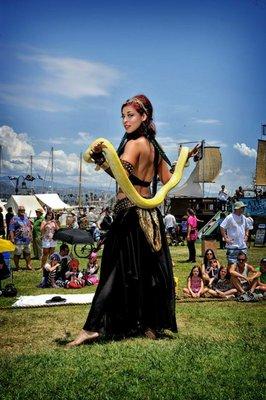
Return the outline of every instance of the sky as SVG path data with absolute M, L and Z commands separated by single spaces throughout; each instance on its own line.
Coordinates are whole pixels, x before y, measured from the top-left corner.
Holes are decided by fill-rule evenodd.
M 3 159 L 1 174 L 18 176 L 29 172 L 31 155 L 33 173 L 49 179 L 51 168 L 50 148 L 54 148 L 54 181 L 78 185 L 80 155 L 96 137 L 105 137 L 117 147 L 124 132 L 122 127 L 120 107 L 125 100 L 139 93 L 147 94 L 153 105 L 158 139 L 172 162 L 176 159 L 179 143 L 205 140 L 206 144 L 220 147 L 223 163 L 221 171 L 215 182 L 206 186 L 206 194 L 217 192 L 223 183 L 231 194 L 239 186 L 250 187 L 255 169 L 257 141 L 261 136 L 261 125 L 266 123 L 266 79 L 265 75 L 266 55 L 266 0 L 181 1 L 175 0 L 118 1 L 64 0 L 0 0 L 0 47 L 1 51 L 0 76 L 0 143 L 3 147 Z M 104 188 L 112 188 L 113 182 L 103 173 L 95 172 L 93 166 L 83 163 L 83 185 L 100 185 Z

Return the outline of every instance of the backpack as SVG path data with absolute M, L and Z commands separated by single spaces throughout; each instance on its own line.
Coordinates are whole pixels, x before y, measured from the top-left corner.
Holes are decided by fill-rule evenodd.
M 9 284 L 5 285 L 5 286 L 2 292 L 3 296 L 8 297 L 13 297 L 17 295 L 17 290 L 14 284 L 10 283 L 12 284 Z

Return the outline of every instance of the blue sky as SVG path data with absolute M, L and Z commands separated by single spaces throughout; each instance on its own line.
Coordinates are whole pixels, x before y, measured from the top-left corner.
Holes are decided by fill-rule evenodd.
M 18 175 L 29 167 L 29 156 L 33 155 L 34 172 L 45 175 L 50 149 L 54 146 L 55 164 L 55 180 L 76 184 L 78 177 L 78 161 L 80 152 L 84 151 L 92 140 L 100 136 L 107 138 L 116 146 L 123 133 L 120 115 L 120 106 L 124 100 L 138 93 L 145 93 L 153 103 L 159 140 L 173 161 L 177 152 L 178 143 L 185 141 L 198 141 L 205 139 L 207 143 L 221 147 L 223 162 L 221 174 L 208 190 L 215 192 L 223 182 L 231 193 L 240 185 L 249 186 L 255 166 L 257 140 L 260 136 L 262 123 L 266 123 L 265 67 L 266 63 L 266 1 L 252 0 L 232 1 L 149 1 L 80 1 L 0 0 L 1 28 L 0 44 L 1 52 L 0 75 L 0 140 L 4 147 L 3 173 Z M 95 172 L 91 166 L 86 165 L 83 172 L 84 184 L 99 183 L 110 186 L 109 178 Z

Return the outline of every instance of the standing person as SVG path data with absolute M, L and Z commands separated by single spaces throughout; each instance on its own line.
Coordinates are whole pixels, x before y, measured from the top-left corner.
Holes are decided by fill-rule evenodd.
M 8 207 L 7 212 L 5 217 L 6 227 L 6 238 L 9 239 L 9 232 L 10 232 L 9 228 L 10 222 L 14 215 L 12 207 Z
M 247 219 L 243 214 L 246 206 L 243 202 L 239 201 L 234 203 L 234 211 L 227 216 L 222 222 L 220 226 L 222 236 L 226 244 L 228 265 L 229 266 L 236 263 L 238 254 L 241 250 L 247 255 L 247 242 L 249 234 L 248 224 Z
M 37 216 L 36 217 L 33 223 L 33 249 L 34 257 L 36 260 L 40 260 L 42 255 L 42 248 L 41 229 L 41 225 L 44 219 L 43 210 L 44 209 L 39 208 L 35 210 Z
M 5 225 L 3 213 L 3 209 L 4 208 L 0 207 L 0 237 L 5 238 Z
M 112 214 L 111 216 L 111 211 L 109 207 L 106 207 L 104 211 L 101 215 L 99 220 L 97 222 L 98 227 L 103 231 L 105 232 L 109 231 L 110 228 L 113 221 Z
M 193 264 L 196 260 L 196 254 L 195 241 L 197 240 L 198 236 L 198 232 L 197 228 L 198 224 L 198 220 L 193 209 L 189 208 L 187 210 L 188 219 L 187 220 L 187 245 L 189 252 L 189 257 L 188 262 L 193 262 Z
M 28 270 L 32 270 L 30 248 L 30 244 L 32 240 L 32 224 L 28 218 L 25 214 L 25 206 L 18 206 L 18 215 L 13 216 L 10 222 L 9 226 L 10 234 L 10 238 L 11 242 L 15 244 L 16 247 L 14 253 L 14 258 L 13 258 L 15 266 L 15 270 L 19 270 L 19 261 L 22 254 L 23 254 L 26 261 L 26 267 Z
M 187 215 L 184 215 L 182 218 L 181 225 L 181 229 L 182 243 L 183 247 L 185 245 L 185 241 L 187 236 L 187 217 L 188 219 Z
M 95 294 L 91 308 L 83 329 L 75 340 L 69 343 L 69 347 L 76 346 L 88 341 L 96 339 L 101 333 L 111 336 L 125 337 L 142 334 L 150 338 L 155 339 L 159 330 L 166 329 L 177 331 L 175 315 L 175 295 L 172 262 L 166 240 L 164 225 L 159 209 L 143 209 L 134 205 L 120 188 L 117 194 L 117 200 L 114 210 L 114 220 L 107 234 L 102 256 L 100 281 Z M 155 177 L 157 182 L 157 172 L 162 183 L 168 182 L 171 177 L 166 161 L 167 157 L 155 139 L 155 126 L 153 122 L 153 108 L 147 97 L 143 95 L 138 95 L 124 102 L 121 109 L 123 122 L 126 132 L 118 149 L 118 156 L 132 183 L 141 197 L 151 198 L 150 184 Z M 97 143 L 91 153 L 92 159 L 108 173 L 112 174 L 102 151 L 102 143 Z M 196 148 L 189 153 L 189 157 L 195 154 Z
M 53 254 L 57 243 L 53 238 L 55 232 L 59 229 L 59 226 L 55 218 L 54 214 L 50 209 L 45 216 L 44 220 L 42 221 L 40 229 L 41 229 L 42 239 L 42 251 L 41 266 L 43 269 L 46 262 L 47 262 L 47 258 Z
M 164 220 L 165 228 L 171 239 L 171 244 L 177 245 L 177 238 L 176 231 L 177 225 L 175 217 L 169 211 L 164 218 Z
M 218 206 L 219 210 L 224 211 L 226 211 L 226 209 L 228 198 L 228 194 L 225 188 L 225 185 L 221 185 L 221 189 L 218 194 L 217 201 L 218 199 Z

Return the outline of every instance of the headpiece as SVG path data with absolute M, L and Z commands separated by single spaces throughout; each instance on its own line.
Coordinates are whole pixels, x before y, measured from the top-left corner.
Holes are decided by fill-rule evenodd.
M 140 107 L 141 105 L 141 107 L 148 116 L 148 112 L 147 108 L 146 108 L 141 100 L 135 97 L 134 97 L 129 99 L 125 102 L 128 103 L 137 103 Z

